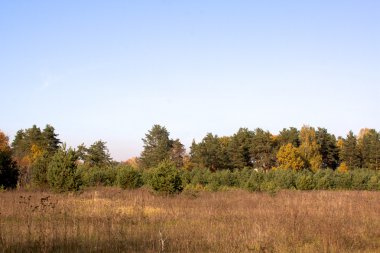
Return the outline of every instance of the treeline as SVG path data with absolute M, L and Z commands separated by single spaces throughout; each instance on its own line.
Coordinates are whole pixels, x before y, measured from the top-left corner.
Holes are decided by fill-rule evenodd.
M 171 139 L 167 128 L 155 124 L 143 138 L 144 148 L 140 157 L 123 162 L 116 162 L 112 160 L 105 142 L 100 140 L 87 147 L 83 144 L 74 149 L 66 147 L 61 141 L 52 126 L 48 125 L 42 130 L 36 126 L 23 130 L 19 130 L 11 144 L 5 134 L 0 131 L 0 188 L 27 187 L 48 188 L 58 191 L 66 191 L 77 190 L 83 187 L 103 185 L 108 186 L 119 186 L 123 188 L 136 188 L 145 185 L 155 190 L 168 193 L 179 192 L 185 189 L 203 189 L 216 190 L 227 187 L 236 187 L 259 191 L 275 191 L 281 189 L 299 189 L 303 190 L 322 189 L 349 189 L 380 190 L 380 133 L 373 129 L 362 129 L 357 137 L 351 131 L 344 138 L 336 137 L 324 128 L 303 127 L 299 130 L 295 128 L 283 129 L 277 136 L 259 128 L 253 131 L 242 127 L 235 135 L 222 137 L 209 133 L 199 142 L 193 141 L 188 155 L 180 139 Z

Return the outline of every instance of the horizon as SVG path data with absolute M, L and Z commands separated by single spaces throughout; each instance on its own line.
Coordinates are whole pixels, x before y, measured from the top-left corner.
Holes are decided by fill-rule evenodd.
M 240 127 L 261 128 L 274 134 L 292 126 L 299 129 L 304 125 L 326 128 L 332 135 L 344 137 L 351 130 L 357 135 L 362 128 L 380 129 L 380 108 L 377 103 L 380 92 L 380 1 L 320 1 L 316 2 L 288 1 L 251 2 L 242 0 L 234 1 L 203 1 L 179 2 L 167 0 L 157 1 L 66 1 L 62 3 L 47 1 L 21 1 L 0 3 L 0 30 L 2 34 L 0 45 L 0 80 L 3 95 L 0 104 L 2 119 L 1 129 L 12 141 L 17 130 L 29 128 L 34 124 L 41 128 L 48 124 L 52 125 L 62 141 L 73 147 L 83 143 L 87 146 L 100 139 L 106 142 L 112 157 L 119 161 L 140 155 L 143 147 L 142 139 L 155 123 L 165 126 L 173 139 L 179 138 L 188 151 L 192 140 L 200 141 L 209 132 L 221 136 L 232 136 Z

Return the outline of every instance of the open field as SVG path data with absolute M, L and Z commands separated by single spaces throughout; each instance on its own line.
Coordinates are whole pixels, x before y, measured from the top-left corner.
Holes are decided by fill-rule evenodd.
M 222 192 L 185 192 L 174 197 L 157 196 L 144 189 L 125 191 L 114 188 L 97 188 L 75 195 L 15 191 L 0 193 L 0 252 L 380 252 L 380 192 L 328 191 L 314 191 L 310 192 L 292 191 L 282 191 L 275 195 L 260 193 L 251 193 L 241 190 L 234 190 Z

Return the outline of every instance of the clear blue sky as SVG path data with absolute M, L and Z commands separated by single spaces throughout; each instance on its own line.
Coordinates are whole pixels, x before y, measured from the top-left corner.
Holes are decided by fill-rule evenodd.
M 143 135 L 155 124 L 165 125 L 173 138 L 179 138 L 188 147 L 194 137 L 198 142 L 209 132 L 220 135 L 232 135 L 241 127 L 255 128 L 260 127 L 275 133 L 285 127 L 295 126 L 299 128 L 304 124 L 325 127 L 335 135 L 344 135 L 351 129 L 357 133 L 361 127 L 380 128 L 380 1 L 375 0 L 247 1 L 215 1 L 127 0 L 113 1 L 77 0 L 65 1 L 1 0 L 0 5 L 0 85 L 1 89 L 0 110 L 1 115 L 0 128 L 13 139 L 16 130 L 28 128 L 35 124 L 42 128 L 47 124 L 53 125 L 63 141 L 72 147 L 84 142 L 87 146 L 100 139 L 106 141 L 113 157 L 117 160 L 124 160 L 141 152 Z

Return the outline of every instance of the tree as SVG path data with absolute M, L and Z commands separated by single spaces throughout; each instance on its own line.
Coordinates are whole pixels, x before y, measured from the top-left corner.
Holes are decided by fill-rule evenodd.
M 283 146 L 289 143 L 293 145 L 295 147 L 299 147 L 300 145 L 299 132 L 297 128 L 291 127 L 289 129 L 283 128 L 282 132 L 281 130 L 277 138 L 279 147 Z
M 185 150 L 184 146 L 179 139 L 173 140 L 169 138 L 169 133 L 166 128 L 159 125 L 154 125 L 151 130 L 147 133 L 145 138 L 142 139 L 144 143 L 144 148 L 140 156 L 139 162 L 142 168 L 151 168 L 157 166 L 161 161 L 168 160 L 174 162 L 177 168 L 182 167 L 183 165 L 183 160 L 185 156 Z
M 288 143 L 287 145 L 281 146 L 276 156 L 277 158 L 278 167 L 282 169 L 286 169 L 301 170 L 305 168 L 305 162 L 301 154 L 298 149 L 298 148 L 294 147 L 291 143 Z
M 42 133 L 43 144 L 43 148 L 50 154 L 51 154 L 55 153 L 58 149 L 59 148 L 59 144 L 61 144 L 61 141 L 57 138 L 58 134 L 55 133 L 55 131 L 54 127 L 48 124 L 45 128 Z
M 346 164 L 350 169 L 357 168 L 361 167 L 361 162 L 360 151 L 357 144 L 357 140 L 355 135 L 354 135 L 352 131 L 350 131 L 347 135 L 345 139 L 343 139 L 343 144 L 341 150 L 340 157 L 341 155 L 341 161 L 346 163 Z
M 226 147 L 218 136 L 211 133 L 208 133 L 202 140 L 201 142 L 197 144 L 193 142 L 190 153 L 192 163 L 197 165 L 197 166 L 210 169 L 212 171 L 220 170 L 229 168 L 229 162 Z
M 81 184 L 80 177 L 77 172 L 77 161 L 78 157 L 76 152 L 71 148 L 67 150 L 65 146 L 59 148 L 57 152 L 52 156 L 51 160 L 48 165 L 47 176 L 47 180 L 49 184 L 52 189 L 59 192 L 72 191 L 78 190 Z
M 9 145 L 8 137 L 1 131 L 0 132 L 0 188 L 12 188 L 16 187 L 18 179 L 19 173 L 19 171 L 16 165 L 16 163 L 12 160 L 12 156 L 11 149 Z
M 170 160 L 173 161 L 177 168 L 179 168 L 183 167 L 184 163 L 184 158 L 186 154 L 186 151 L 183 144 L 181 143 L 179 139 L 175 139 L 177 140 L 172 141 L 170 152 Z
M 100 166 L 98 167 L 110 165 L 112 160 L 110 156 L 109 151 L 106 145 L 106 142 L 99 140 L 92 144 L 87 150 L 87 154 L 85 162 L 86 162 L 91 166 Z
M 141 154 L 140 159 L 141 166 L 144 168 L 149 168 L 157 166 L 160 162 L 166 159 L 170 159 L 170 151 L 172 147 L 172 143 L 169 137 L 169 133 L 166 128 L 159 125 L 154 125 L 150 131 L 144 136 L 146 137 L 142 139 L 144 144 L 144 148 Z
M 322 162 L 322 157 L 320 153 L 319 154 L 320 147 L 317 142 L 316 132 L 314 128 L 312 127 L 307 126 L 303 126 L 300 132 L 300 138 L 301 144 L 299 148 L 299 150 L 301 154 L 307 163 L 311 170 L 316 171 L 321 168 Z
M 322 162 L 321 167 L 324 168 L 330 168 L 334 170 L 338 167 L 339 163 L 339 150 L 337 146 L 337 142 L 335 136 L 327 132 L 327 129 L 323 128 L 319 128 L 316 132 L 316 137 L 317 143 L 319 146 L 319 153 L 321 154 L 322 158 Z
M 254 133 L 246 128 L 240 128 L 237 133 L 232 136 L 227 148 L 227 152 L 230 162 L 230 167 L 236 169 L 242 169 L 246 167 L 252 167 L 252 162 L 250 153 L 250 149 Z
M 366 168 L 375 169 L 377 170 L 380 169 L 380 134 L 374 129 L 362 129 L 358 139 L 358 148 L 359 148 L 362 160 L 362 167 Z
M 259 128 L 257 128 L 254 133 L 253 135 L 250 149 L 251 159 L 253 162 L 253 166 L 256 168 L 264 168 L 262 169 L 267 170 L 269 169 L 274 165 L 275 161 L 275 155 L 273 151 L 274 149 L 273 141 L 271 133 L 269 131 L 265 131 Z
M 24 130 L 20 130 L 17 132 L 12 145 L 13 158 L 17 163 L 20 169 L 19 184 L 23 186 L 29 183 L 31 179 L 32 175 L 33 164 L 40 156 L 44 155 L 51 156 L 55 153 L 58 148 L 59 143 L 61 143 L 57 136 L 59 135 L 55 133 L 55 129 L 50 125 L 46 125 L 45 129 L 42 132 L 41 129 L 34 124 L 31 128 Z

